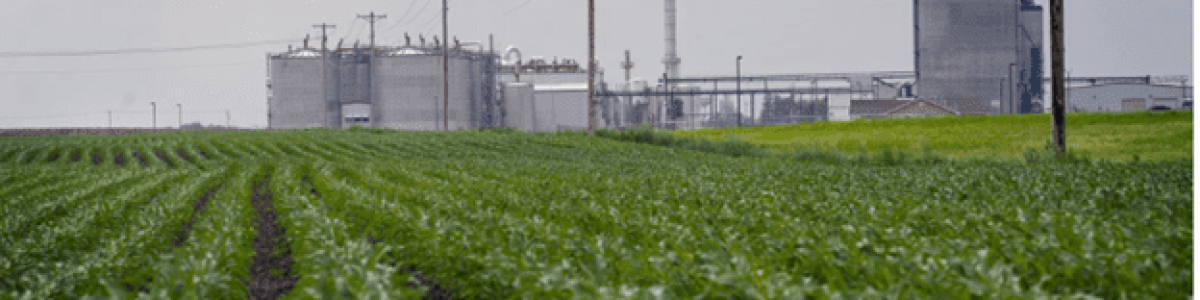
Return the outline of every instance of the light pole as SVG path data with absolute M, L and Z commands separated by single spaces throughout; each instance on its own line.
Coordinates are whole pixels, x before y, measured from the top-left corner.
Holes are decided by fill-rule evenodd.
M 156 129 L 156 103 L 154 102 L 149 103 L 152 105 L 152 129 Z
M 741 92 L 741 78 L 740 63 L 743 57 L 740 54 L 737 58 L 737 68 L 736 99 L 737 107 L 738 127 L 742 127 L 742 117 L 741 100 L 740 96 Z

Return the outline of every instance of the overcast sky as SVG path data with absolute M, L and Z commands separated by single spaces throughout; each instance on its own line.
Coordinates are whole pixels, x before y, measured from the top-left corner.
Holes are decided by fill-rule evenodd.
M 266 53 L 286 51 L 287 44 L 192 52 L 37 58 L 0 58 L 0 127 L 108 127 L 107 110 L 113 110 L 114 127 L 150 126 L 150 101 L 158 102 L 158 126 L 174 126 L 179 121 L 177 103 L 183 106 L 183 122 L 225 124 L 227 109 L 235 126 L 266 126 Z M 147 0 L 4 0 L 0 5 L 0 28 L 5 28 L 0 52 L 80 51 L 162 47 L 183 47 L 303 38 L 305 34 L 320 36 L 313 24 L 327 22 L 339 27 L 330 33 L 332 45 L 340 37 L 367 42 L 369 31 L 355 16 L 373 11 L 388 16 L 377 24 L 379 44 L 400 44 L 404 32 L 440 35 L 439 0 L 319 0 L 169 1 Z M 744 55 L 744 74 L 893 71 L 913 70 L 912 0 L 762 0 L 728 1 L 679 0 L 679 51 L 683 76 L 733 75 L 735 56 Z M 1066 9 L 1068 64 L 1073 76 L 1192 75 L 1193 5 L 1189 0 L 1070 1 Z M 570 57 L 582 61 L 587 52 L 586 0 L 450 0 L 450 32 L 461 40 L 485 42 L 494 33 L 497 52 L 515 44 L 525 56 Z M 597 53 L 610 83 L 624 77 L 619 65 L 625 50 L 632 50 L 635 77 L 656 78 L 663 73 L 663 2 L 656 0 L 598 0 L 597 5 Z

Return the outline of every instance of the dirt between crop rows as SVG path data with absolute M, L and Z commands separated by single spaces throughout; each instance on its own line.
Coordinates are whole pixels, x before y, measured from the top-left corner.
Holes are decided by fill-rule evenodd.
M 155 154 L 159 159 L 168 164 L 169 167 L 174 168 L 175 166 L 166 156 L 162 151 L 156 151 Z
M 253 205 L 258 214 L 256 221 L 256 227 L 258 234 L 255 239 L 254 246 L 256 252 L 251 269 L 252 279 L 248 285 L 251 295 L 254 299 L 276 299 L 292 290 L 298 279 L 291 271 L 292 261 L 290 250 L 287 241 L 285 228 L 278 224 L 271 200 L 272 196 L 269 189 L 270 178 L 268 176 L 255 190 Z
M 103 160 L 103 159 L 102 155 L 97 153 L 98 154 L 94 154 L 93 159 L 93 161 L 94 165 L 98 165 L 102 164 Z
M 116 153 L 115 155 L 114 162 L 115 163 L 120 166 L 125 166 L 125 162 L 124 155 L 120 153 Z
M 190 220 L 184 224 L 180 233 L 177 237 L 173 245 L 173 249 L 180 247 L 185 243 L 199 214 L 206 208 L 211 198 L 219 188 L 214 188 L 208 192 L 201 198 L 194 203 L 194 210 Z
M 400 270 L 406 273 L 412 274 L 417 283 L 408 283 L 406 287 L 414 289 L 418 289 L 422 287 L 427 287 L 428 291 L 422 299 L 443 300 L 447 300 L 454 299 L 451 292 L 433 281 L 414 268 L 411 267 Z M 311 194 L 320 199 L 321 195 L 308 177 L 301 180 L 310 187 Z M 391 261 L 390 265 L 396 267 L 396 260 L 393 253 L 387 253 Z M 372 236 L 368 235 L 367 240 L 371 245 L 380 242 Z
M 79 154 L 73 154 L 72 158 L 72 162 L 79 162 L 80 160 L 81 155 Z
M 136 150 L 133 154 L 141 163 L 142 166 L 148 166 L 147 161 L 144 156 L 141 152 L 136 152 Z
M 192 161 L 190 157 L 181 149 L 177 149 L 176 152 L 182 159 L 189 163 L 192 163 Z

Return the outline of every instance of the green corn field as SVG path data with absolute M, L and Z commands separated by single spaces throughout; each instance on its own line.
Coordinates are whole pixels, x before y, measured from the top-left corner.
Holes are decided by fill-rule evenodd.
M 281 296 L 285 298 L 622 299 L 828 299 L 842 298 L 967 299 L 1101 298 L 1106 299 L 1186 299 L 1193 287 L 1193 165 L 1188 159 L 1127 162 L 940 161 L 881 164 L 806 160 L 790 155 L 732 155 L 573 133 L 530 134 L 507 131 L 416 132 L 314 129 L 287 131 L 153 133 L 115 136 L 0 137 L 0 298 L 109 298 L 232 299 Z

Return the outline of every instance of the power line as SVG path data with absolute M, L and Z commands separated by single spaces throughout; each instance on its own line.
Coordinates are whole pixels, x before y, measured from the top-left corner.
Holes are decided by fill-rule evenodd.
M 348 37 L 352 37 L 352 33 L 359 27 L 355 26 L 358 24 L 359 20 L 356 16 L 346 32 L 346 33 L 340 38 L 344 40 Z
M 534 1 L 532 0 L 528 0 L 523 3 L 519 5 L 505 13 L 502 15 L 508 15 L 524 7 Z
M 410 24 L 414 21 L 421 15 L 429 5 L 433 1 L 431 0 L 427 0 L 424 6 L 419 10 L 417 14 L 413 15 L 412 19 L 408 20 L 405 25 L 409 25 Z
M 247 43 L 211 45 L 171 48 L 139 48 L 112 50 L 79 51 L 69 52 L 0 52 L 0 57 L 51 57 L 82 56 L 111 55 L 120 54 L 155 53 L 184 52 L 189 51 L 240 48 L 264 45 L 280 44 L 298 41 L 295 39 L 282 39 L 280 40 L 264 41 Z
M 412 8 L 414 7 L 417 2 L 417 0 L 411 0 L 410 2 L 410 6 L 406 9 L 404 15 L 397 19 L 397 21 L 393 23 L 394 24 L 383 31 L 389 31 L 399 26 L 402 21 L 412 12 Z
M 104 112 L 93 112 L 91 113 L 84 113 L 64 114 L 50 115 L 36 116 L 14 117 L 6 117 L 0 118 L 0 120 L 16 120 L 39 119 L 58 119 L 70 117 L 88 116 L 92 115 L 105 114 Z
M 104 69 L 82 70 L 39 71 L 10 71 L 0 72 L 0 74 L 72 74 L 95 73 L 117 73 L 136 72 L 155 71 L 174 70 L 200 68 L 218 67 L 227 66 L 256 65 L 262 64 L 262 61 L 248 61 L 246 62 L 216 64 L 194 65 L 167 67 L 151 68 L 129 69 Z

